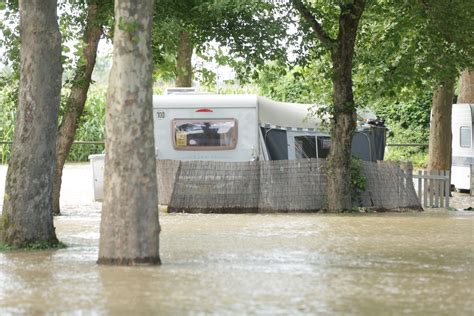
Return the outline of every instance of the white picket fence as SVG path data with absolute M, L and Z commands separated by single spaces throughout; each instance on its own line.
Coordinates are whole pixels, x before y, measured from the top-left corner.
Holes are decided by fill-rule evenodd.
M 423 207 L 432 208 L 449 208 L 450 182 L 450 171 L 434 171 L 420 170 L 413 175 L 414 183 L 418 196 L 419 200 Z
M 474 198 L 474 164 L 471 164 L 471 169 L 470 178 L 471 182 L 470 187 L 470 196 L 473 196 Z

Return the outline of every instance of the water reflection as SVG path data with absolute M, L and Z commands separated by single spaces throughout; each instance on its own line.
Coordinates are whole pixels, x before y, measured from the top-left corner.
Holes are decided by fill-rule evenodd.
M 143 314 L 157 313 L 166 314 L 210 313 L 223 314 L 335 314 L 472 314 L 474 287 L 474 235 L 474 218 L 471 213 L 430 212 L 419 214 L 396 214 L 353 216 L 297 215 L 162 215 L 161 256 L 164 265 L 157 267 L 112 267 L 96 265 L 99 223 L 98 212 L 76 214 L 73 209 L 67 216 L 56 218 L 57 233 L 70 247 L 66 249 L 49 252 L 25 252 L 0 254 L 0 314 L 20 312 L 28 313 Z

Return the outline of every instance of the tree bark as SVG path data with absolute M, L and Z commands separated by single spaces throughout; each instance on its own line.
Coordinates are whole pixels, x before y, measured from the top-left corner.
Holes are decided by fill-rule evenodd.
M 8 168 L 2 217 L 0 238 L 4 243 L 17 247 L 26 247 L 33 243 L 41 243 L 45 246 L 57 243 L 51 210 L 52 182 L 54 171 L 55 147 L 62 72 L 61 59 L 61 39 L 57 21 L 56 0 L 20 0 L 20 34 L 21 42 L 20 51 L 21 59 L 20 82 L 20 92 L 12 153 Z
M 340 4 L 339 26 L 337 38 L 332 38 L 323 28 L 317 19 L 301 0 L 292 0 L 292 5 L 310 25 L 315 35 L 325 48 L 331 53 L 333 77 L 333 105 L 331 111 L 330 129 L 331 135 L 331 147 L 328 159 L 327 197 L 328 201 L 327 212 L 338 212 L 352 208 L 351 161 L 352 157 L 351 150 L 352 139 L 356 125 L 356 107 L 353 95 L 352 71 L 355 43 L 359 21 L 365 8 L 366 0 L 355 0 L 351 2 L 344 2 Z
M 333 56 L 333 64 L 335 75 L 339 79 L 333 81 L 333 97 L 334 111 L 331 120 L 330 130 L 331 138 L 331 146 L 328 158 L 328 183 L 327 187 L 328 203 L 328 212 L 336 212 L 351 209 L 352 205 L 351 164 L 352 155 L 351 148 L 352 138 L 355 130 L 356 122 L 356 114 L 352 89 L 352 79 L 351 75 L 352 67 L 352 56 L 348 56 L 342 52 L 336 52 Z
M 352 205 L 351 164 L 352 157 L 351 148 L 352 138 L 355 131 L 356 123 L 356 106 L 354 101 L 352 76 L 353 58 L 358 25 L 361 16 L 365 5 L 364 1 L 356 1 L 352 7 L 348 8 L 341 7 L 341 13 L 339 19 L 339 31 L 336 44 L 331 51 L 333 70 L 333 110 L 330 129 L 331 135 L 331 147 L 328 159 L 328 183 L 327 187 L 328 203 L 328 212 L 336 212 L 351 209 Z
M 428 170 L 450 170 L 451 164 L 452 138 L 451 125 L 452 107 L 454 92 L 455 78 L 449 78 L 437 84 L 435 88 L 432 101 L 431 118 L 429 144 L 429 157 Z
M 458 98 L 457 103 L 474 103 L 474 69 L 468 69 L 464 70 L 461 76 L 460 93 Z
M 177 51 L 176 66 L 177 75 L 175 83 L 175 87 L 192 87 L 192 79 L 193 73 L 192 66 L 193 44 L 191 38 L 190 33 L 186 31 L 182 31 L 180 34 L 179 43 Z
M 84 106 L 86 102 L 88 90 L 90 86 L 92 73 L 95 65 L 98 45 L 102 32 L 103 22 L 98 18 L 99 8 L 98 4 L 90 2 L 88 5 L 88 10 L 86 22 L 85 32 L 83 40 L 84 47 L 72 84 L 70 93 L 66 102 L 65 112 L 57 134 L 56 149 L 56 161 L 53 188 L 53 194 L 52 209 L 53 215 L 60 215 L 60 194 L 62 179 L 62 173 L 64 165 L 75 137 L 79 122 L 84 110 Z
M 116 21 L 114 35 L 113 65 L 110 76 L 107 97 L 106 128 L 106 143 L 104 200 L 102 208 L 98 264 L 132 265 L 143 264 L 159 264 L 159 231 L 155 149 L 153 133 L 152 95 L 151 31 L 153 8 L 153 0 L 134 1 L 128 0 L 116 0 L 115 5 L 115 13 Z

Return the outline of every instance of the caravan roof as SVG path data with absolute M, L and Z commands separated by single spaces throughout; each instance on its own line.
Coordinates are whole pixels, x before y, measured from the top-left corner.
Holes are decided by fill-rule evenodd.
M 316 109 L 317 105 L 307 104 L 303 104 L 273 101 L 265 97 L 258 97 L 259 111 L 259 118 L 260 124 L 273 126 L 279 128 L 299 128 L 314 129 L 321 125 L 322 120 L 319 118 L 311 115 L 311 108 Z
M 228 95 L 206 94 L 178 94 L 174 95 L 153 95 L 153 108 L 200 108 L 204 107 L 215 108 L 253 108 L 257 107 L 257 95 Z
M 245 94 L 239 95 L 235 94 L 229 95 L 207 94 L 180 94 L 176 95 L 166 95 L 162 96 L 158 95 L 153 95 L 153 108 L 179 108 L 183 109 L 188 108 L 258 108 L 259 124 L 266 125 L 276 128 L 288 129 L 289 128 L 316 129 L 321 128 L 322 118 L 312 115 L 320 106 L 313 104 L 305 104 L 273 101 L 267 98 L 251 94 Z M 357 111 L 359 119 L 376 119 L 375 115 L 366 109 L 362 109 Z
M 263 124 L 285 129 L 297 128 L 306 129 L 318 129 L 322 123 L 322 119 L 327 119 L 330 117 L 327 114 L 322 117 L 315 116 L 316 112 L 323 106 L 314 104 L 306 104 L 282 102 L 273 101 L 265 97 L 258 97 L 259 111 L 259 119 L 261 124 Z M 376 115 L 368 109 L 358 109 L 357 112 L 359 126 L 363 125 L 368 119 L 376 119 Z

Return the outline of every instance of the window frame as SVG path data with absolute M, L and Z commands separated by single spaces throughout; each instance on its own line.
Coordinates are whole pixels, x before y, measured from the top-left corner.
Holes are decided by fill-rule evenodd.
M 173 147 L 175 150 L 184 151 L 213 151 L 232 150 L 237 147 L 238 139 L 238 120 L 234 118 L 180 118 L 178 119 L 173 119 L 171 122 L 171 135 Z M 234 123 L 233 130 L 231 137 L 231 144 L 224 146 L 188 146 L 190 145 L 182 146 L 178 146 L 176 142 L 176 126 L 181 122 L 185 123 L 196 122 L 228 122 L 231 121 Z
M 316 135 L 295 135 L 297 136 L 293 136 L 294 140 L 295 154 L 295 159 L 306 159 L 317 158 L 318 156 L 317 140 Z M 302 153 L 306 156 L 307 153 L 304 150 L 304 141 L 310 139 L 308 138 L 313 138 L 314 142 L 314 157 L 309 156 L 300 158 L 297 158 L 297 154 L 299 150 L 300 149 Z M 302 145 L 301 148 L 298 148 L 297 143 L 301 138 Z
M 461 148 L 471 148 L 472 144 L 472 131 L 470 126 L 460 126 L 459 132 L 460 131 L 459 135 L 460 145 Z M 468 130 L 469 144 L 467 145 L 463 145 L 462 139 L 463 141 L 462 134 L 463 136 L 462 131 L 463 129 L 467 129 Z

